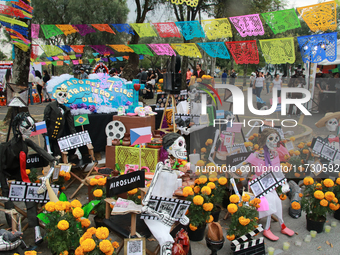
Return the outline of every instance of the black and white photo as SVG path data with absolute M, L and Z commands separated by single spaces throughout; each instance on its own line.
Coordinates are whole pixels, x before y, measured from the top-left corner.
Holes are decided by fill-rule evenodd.
M 176 219 L 180 219 L 184 216 L 187 211 L 189 207 L 189 204 L 182 204 L 180 205 L 179 205 L 175 213 L 175 214 L 174 218 Z
M 46 193 L 39 194 L 37 193 L 39 188 L 39 186 L 28 186 L 26 194 L 26 199 L 37 200 L 44 200 L 45 194 Z
M 25 189 L 26 187 L 24 186 L 12 184 L 10 187 L 9 197 L 11 198 L 15 198 L 22 199 L 25 197 Z
M 146 255 L 146 249 L 145 238 L 133 238 L 129 239 L 124 239 L 124 255 Z
M 268 174 L 264 176 L 264 177 L 260 179 L 260 182 L 264 190 L 266 190 L 273 186 L 274 184 L 275 186 L 276 181 L 273 176 L 272 173 L 268 173 Z
M 329 146 L 327 146 L 325 145 L 322 150 L 321 153 L 322 155 L 326 157 L 330 160 L 332 160 L 335 154 L 336 150 L 333 148 Z
M 315 145 L 314 143 L 313 150 L 317 153 L 321 153 L 322 149 L 322 148 L 324 144 L 318 140 L 316 140 Z
M 76 146 L 81 145 L 83 144 L 83 140 L 81 139 L 81 135 L 75 135 L 70 137 L 69 136 L 68 141 L 71 147 L 78 147 Z
M 164 212 L 164 211 L 170 215 L 172 215 L 177 203 L 175 202 L 165 201 L 161 201 L 161 202 L 159 206 L 157 211 L 161 213 Z
M 255 197 L 259 196 L 264 191 L 261 186 L 259 182 L 257 181 L 255 182 L 254 183 L 250 185 L 250 187 Z

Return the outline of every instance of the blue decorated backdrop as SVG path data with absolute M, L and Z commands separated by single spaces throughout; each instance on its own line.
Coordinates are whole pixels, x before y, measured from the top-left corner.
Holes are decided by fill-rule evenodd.
M 54 87 L 52 94 L 55 99 L 55 92 L 58 87 L 67 88 L 68 92 L 68 97 L 66 102 L 65 100 L 65 105 L 69 106 L 72 104 L 86 104 L 87 106 L 94 105 L 97 107 L 105 105 L 115 108 L 120 107 L 118 106 L 132 105 L 133 99 L 133 89 L 127 89 L 127 85 L 122 79 L 113 77 L 104 74 L 100 76 L 99 75 L 100 79 L 87 79 L 81 80 L 74 78 L 69 79 Z

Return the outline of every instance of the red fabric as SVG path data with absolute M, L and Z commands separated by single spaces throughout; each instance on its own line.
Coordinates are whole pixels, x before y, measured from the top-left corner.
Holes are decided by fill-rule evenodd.
M 226 45 L 228 49 L 231 53 L 237 65 L 238 64 L 258 64 L 259 62 L 259 56 L 257 47 L 256 40 L 251 40 L 253 41 L 243 41 L 229 42 L 225 42 Z
M 31 58 L 35 60 L 38 56 L 39 54 L 39 46 L 37 45 L 32 44 L 31 47 L 32 45 L 31 50 Z
M 160 37 L 164 38 L 171 37 L 176 37 L 180 38 L 181 36 L 181 35 L 175 23 L 173 22 L 166 22 L 162 23 L 153 23 L 153 24 L 157 30 L 158 33 Z
M 30 181 L 26 172 L 26 156 L 25 152 L 21 151 L 19 155 L 20 163 L 20 169 L 22 181 L 25 182 L 30 183 Z
M 84 46 L 86 45 L 71 45 L 70 47 L 72 48 L 74 52 L 79 53 L 83 53 L 84 49 Z
M 328 138 L 329 143 L 336 142 L 340 143 L 339 142 L 339 137 L 334 137 L 336 138 Z
M 23 11 L 19 9 L 13 7 L 0 4 L 0 14 L 3 14 L 12 16 L 20 18 L 24 18 L 27 16 L 25 15 L 24 15 Z

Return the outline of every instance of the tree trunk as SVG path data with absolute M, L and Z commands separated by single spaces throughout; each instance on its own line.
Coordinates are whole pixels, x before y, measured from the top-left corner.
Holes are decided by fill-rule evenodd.
M 215 70 L 216 66 L 216 58 L 211 58 L 211 75 L 214 79 Z
M 15 57 L 13 61 L 12 76 L 12 83 L 14 84 L 21 85 L 27 87 L 28 87 L 28 80 L 30 68 L 30 62 L 31 48 L 29 48 L 27 52 L 25 52 L 17 47 L 14 47 Z M 11 119 L 12 111 L 11 107 L 9 107 L 6 115 L 4 119 L 5 125 L 9 124 L 9 120 Z M 31 21 L 27 19 L 18 19 L 28 24 L 28 39 L 31 40 Z M 19 109 L 19 112 L 29 112 L 28 107 L 24 107 Z M 29 4 L 30 3 L 26 0 L 22 0 L 27 4 Z
M 183 56 L 182 59 L 181 69 L 182 77 L 181 90 L 185 90 L 187 89 L 186 78 L 186 74 L 188 66 L 189 61 L 187 56 Z
M 132 81 L 132 79 L 134 79 L 138 73 L 139 59 L 139 55 L 135 54 L 137 53 L 130 52 L 129 55 L 128 63 L 124 68 L 123 74 L 122 77 L 123 78 L 127 79 L 128 81 Z M 138 44 L 140 38 L 138 34 L 134 34 L 133 36 L 132 34 L 132 40 L 131 38 L 130 44 Z

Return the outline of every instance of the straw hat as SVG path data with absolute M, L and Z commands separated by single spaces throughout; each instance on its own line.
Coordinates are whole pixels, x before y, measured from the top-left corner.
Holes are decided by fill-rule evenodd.
M 334 112 L 336 113 L 331 112 L 327 113 L 326 113 L 324 117 L 320 119 L 317 123 L 314 124 L 319 128 L 326 126 L 326 122 L 331 119 L 335 118 L 336 119 L 340 119 L 340 112 Z

